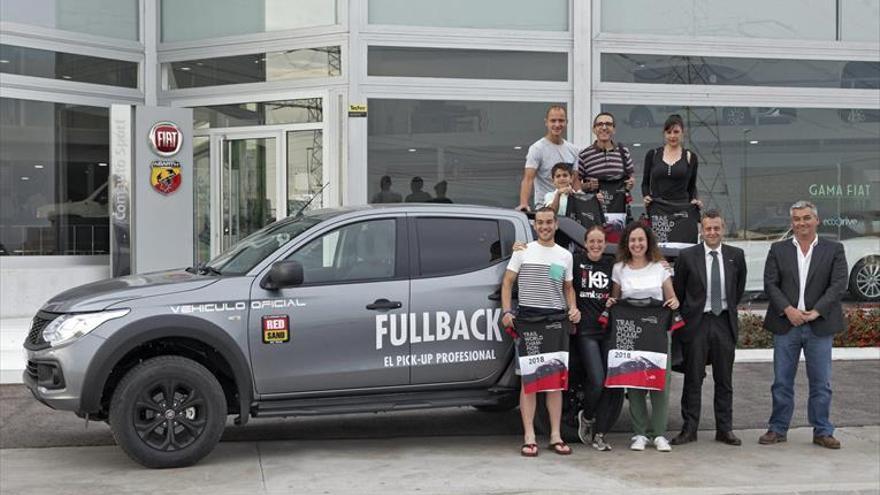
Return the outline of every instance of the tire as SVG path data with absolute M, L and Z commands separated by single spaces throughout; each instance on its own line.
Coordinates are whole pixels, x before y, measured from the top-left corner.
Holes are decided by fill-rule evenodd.
M 560 431 L 562 439 L 569 443 L 576 443 L 580 441 L 578 435 L 578 422 L 577 417 L 579 412 L 583 407 L 584 394 L 582 377 L 583 373 L 571 373 L 572 369 L 569 374 L 569 389 L 563 392 L 563 406 Z M 537 434 L 550 436 L 550 423 L 544 394 L 539 392 L 535 416 L 535 429 Z
M 111 403 L 109 419 L 112 432 L 116 441 L 129 457 L 147 468 L 168 468 L 192 465 L 211 452 L 219 441 L 226 423 L 227 406 L 222 387 L 212 373 L 199 363 L 179 356 L 162 356 L 142 362 L 127 373 L 115 390 Z M 172 401 L 171 408 L 166 404 L 167 399 Z
M 861 259 L 854 267 L 849 279 L 849 291 L 852 296 L 862 301 L 872 302 L 876 302 L 880 301 L 880 257 L 874 256 Z

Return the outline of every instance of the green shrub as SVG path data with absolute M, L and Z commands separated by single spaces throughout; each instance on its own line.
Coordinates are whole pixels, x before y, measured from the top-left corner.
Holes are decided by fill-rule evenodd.
M 854 307 L 845 311 L 845 317 L 847 324 L 846 330 L 835 335 L 833 346 L 838 347 L 875 347 L 880 346 L 880 307 Z M 744 313 L 739 316 L 739 339 L 737 347 L 745 349 L 773 348 L 773 343 L 772 333 L 763 328 L 763 317 L 752 313 Z

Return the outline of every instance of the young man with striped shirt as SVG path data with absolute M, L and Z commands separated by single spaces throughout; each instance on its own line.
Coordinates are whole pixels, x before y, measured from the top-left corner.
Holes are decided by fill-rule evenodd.
M 555 212 L 551 208 L 542 207 L 535 213 L 534 226 L 539 240 L 528 243 L 525 249 L 514 252 L 504 275 L 501 294 L 503 311 L 502 324 L 507 328 L 515 328 L 515 317 L 566 315 L 572 323 L 577 324 L 580 318 L 573 286 L 573 256 L 568 250 L 556 244 L 554 240 L 558 224 Z M 550 421 L 550 447 L 556 454 L 565 455 L 571 454 L 571 449 L 561 438 L 562 391 L 556 390 L 544 392 Z M 526 393 L 523 388 L 520 395 L 520 408 L 524 429 L 524 443 L 521 449 L 522 456 L 533 457 L 538 455 L 534 425 L 534 419 L 537 400 L 536 393 Z M 512 306 L 512 287 L 516 280 L 518 284 L 518 298 L 519 306 L 515 312 Z

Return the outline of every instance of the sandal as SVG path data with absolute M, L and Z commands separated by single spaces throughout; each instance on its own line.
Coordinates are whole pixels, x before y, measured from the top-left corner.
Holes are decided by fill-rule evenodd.
M 538 447 L 536 443 L 526 443 L 521 446 L 521 455 L 524 457 L 537 457 L 539 452 Z
M 572 453 L 572 449 L 563 441 L 560 441 L 549 444 L 548 448 L 552 450 L 559 455 L 569 455 Z

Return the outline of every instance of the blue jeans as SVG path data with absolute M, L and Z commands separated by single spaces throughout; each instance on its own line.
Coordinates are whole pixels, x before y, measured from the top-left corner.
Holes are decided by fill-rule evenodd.
M 831 383 L 831 359 L 833 335 L 823 336 L 816 336 L 808 323 L 798 327 L 794 327 L 785 334 L 774 336 L 774 382 L 771 388 L 772 398 L 772 413 L 769 422 L 769 430 L 784 436 L 789 429 L 794 407 L 794 385 L 800 354 L 803 348 L 809 385 L 808 419 L 814 430 L 814 436 L 829 436 L 833 434 L 834 428 L 829 419 L 832 394 Z

